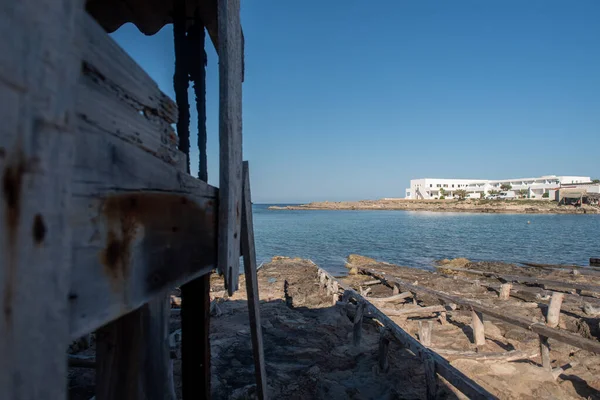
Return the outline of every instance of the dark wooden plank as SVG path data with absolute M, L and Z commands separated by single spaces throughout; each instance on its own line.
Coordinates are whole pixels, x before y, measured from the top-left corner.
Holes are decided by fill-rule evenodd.
M 178 132 L 181 138 L 180 147 L 187 155 L 187 172 L 190 168 L 189 153 L 190 145 L 189 134 L 188 74 L 194 83 L 194 88 L 198 118 L 198 146 L 200 162 L 199 167 L 199 180 L 206 182 L 208 178 L 206 158 L 206 121 L 205 68 L 206 56 L 204 48 L 204 27 L 199 19 L 195 19 L 186 36 L 185 31 L 189 21 L 186 17 L 184 0 L 179 0 L 175 3 L 176 7 L 174 28 L 176 53 L 176 71 L 174 80 L 179 108 Z M 211 395 L 210 344 L 210 273 L 181 286 L 182 301 L 181 311 L 182 341 L 181 351 L 182 365 L 182 394 L 184 399 L 209 399 Z
M 544 324 L 532 321 L 525 318 L 514 316 L 508 316 L 502 308 L 491 306 L 474 300 L 466 299 L 443 292 L 409 283 L 382 272 L 370 268 L 358 267 L 361 272 L 396 283 L 404 289 L 417 293 L 427 294 L 438 298 L 447 302 L 457 304 L 468 307 L 487 315 L 534 332 L 541 335 L 569 344 L 576 347 L 596 353 L 600 353 L 600 342 L 584 338 L 576 334 L 562 330 L 549 327 Z
M 2 178 L 0 193 L 0 354 L 0 399 L 66 399 L 67 349 L 69 341 L 68 324 L 68 285 L 71 266 L 70 242 L 72 234 L 68 219 L 73 153 L 75 89 L 80 67 L 80 54 L 74 45 L 83 11 L 83 1 L 25 0 L 21 1 L 3 1 L 0 10 L 0 167 Z
M 242 61 L 243 57 L 240 18 L 239 0 L 218 0 L 219 98 L 219 165 L 220 165 L 218 266 L 219 272 L 225 276 L 225 284 L 230 295 L 238 288 L 242 194 Z
M 97 343 L 96 348 L 96 400 L 150 400 L 175 399 L 169 346 L 168 341 L 168 326 L 164 322 L 170 317 L 170 306 L 166 295 L 161 295 L 142 307 L 114 321 L 99 329 L 96 334 Z
M 248 163 L 246 160 L 243 165 L 244 175 L 244 179 L 242 217 L 242 248 L 249 312 L 253 351 L 257 386 L 257 392 L 259 399 L 264 400 L 268 398 L 264 352 L 260 312 L 260 304 L 257 275 L 257 270 L 253 226 L 251 194 Z

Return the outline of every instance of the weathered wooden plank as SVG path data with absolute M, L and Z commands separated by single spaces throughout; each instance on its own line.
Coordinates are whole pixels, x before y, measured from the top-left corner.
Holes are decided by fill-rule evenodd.
M 92 78 L 109 80 L 105 83 L 107 89 L 115 91 L 124 97 L 128 97 L 130 102 L 142 111 L 155 115 L 171 123 L 176 122 L 177 118 L 177 108 L 174 102 L 160 90 L 157 84 L 150 77 L 104 30 L 91 16 L 85 14 L 80 21 L 80 28 L 81 34 L 77 39 L 77 46 L 81 51 L 84 64 L 83 68 L 91 68 Z
M 540 323 L 516 316 L 508 316 L 503 309 L 482 303 L 478 301 L 462 298 L 443 292 L 409 283 L 382 272 L 369 268 L 357 267 L 359 271 L 393 282 L 399 285 L 404 289 L 419 293 L 431 295 L 447 302 L 457 304 L 468 307 L 487 315 L 534 332 L 540 335 L 546 336 L 582 349 L 596 353 L 600 353 L 600 342 L 584 338 L 576 334 L 550 327 Z
M 251 195 L 248 161 L 243 162 L 243 170 L 244 178 L 242 216 L 242 248 L 249 313 L 253 352 L 257 387 L 257 394 L 259 399 L 264 400 L 268 399 L 265 362 L 264 357 L 264 350 L 260 312 L 260 304 L 257 275 L 257 269 L 254 238 Z
M 71 233 L 66 214 L 69 205 L 73 154 L 74 112 L 73 108 L 75 88 L 81 59 L 73 44 L 78 32 L 77 24 L 83 12 L 83 1 L 24 0 L 2 2 L 0 10 L 0 170 L 2 174 L 0 230 L 0 399 L 66 399 L 66 385 L 68 333 L 68 276 L 71 265 L 69 246 Z
M 444 265 L 443 269 L 488 277 L 510 282 L 523 283 L 543 286 L 547 286 L 569 290 L 578 290 L 587 291 L 595 293 L 600 293 L 600 286 L 570 282 L 557 281 L 524 276 L 497 274 L 492 272 L 453 267 L 445 267 Z
M 342 304 L 352 298 L 358 303 L 364 302 L 365 306 L 364 312 L 371 317 L 376 319 L 385 327 L 389 329 L 390 334 L 396 338 L 401 344 L 404 347 L 427 362 L 430 371 L 431 359 L 435 364 L 435 372 L 443 377 L 450 383 L 470 398 L 475 399 L 495 399 L 497 398 L 453 366 L 446 360 L 438 354 L 426 348 L 417 340 L 399 326 L 384 313 L 354 290 L 339 282 L 339 287 L 344 290 L 342 298 Z M 328 280 L 335 281 L 335 277 L 319 267 L 318 272 L 319 276 L 324 275 Z M 431 378 L 427 382 L 432 383 Z M 428 359 L 424 359 L 427 354 Z
M 70 225 L 74 231 L 72 253 L 74 268 L 71 275 L 70 303 L 71 309 L 70 330 L 74 339 L 140 306 L 168 287 L 173 287 L 210 272 L 216 263 L 216 214 L 217 190 L 163 162 L 137 147 L 112 136 L 88 129 L 84 121 L 80 121 L 79 133 L 76 137 L 76 171 L 73 178 L 73 199 L 69 211 Z
M 432 359 L 435 364 L 435 371 L 463 393 L 472 399 L 496 399 L 496 397 L 488 392 L 474 381 L 452 366 L 449 362 L 439 355 L 423 346 L 423 345 L 400 327 L 387 316 L 352 289 L 345 289 L 344 298 L 353 297 L 357 302 L 366 301 L 366 311 L 385 326 L 390 329 L 390 333 L 405 347 L 416 355 L 425 353 Z M 430 376 L 428 374 L 428 382 L 431 382 Z
M 225 282 L 227 289 L 230 294 L 237 290 L 238 284 L 240 249 L 240 235 L 242 195 L 242 63 L 243 57 L 240 19 L 239 0 L 218 0 L 219 98 L 219 144 L 220 152 L 219 157 L 220 165 L 218 266 L 219 270 L 225 277 Z
M 168 326 L 165 322 L 170 316 L 170 305 L 166 294 L 162 294 L 140 308 L 111 322 L 97 331 L 96 382 L 96 400 L 103 400 L 124 399 L 131 400 L 150 400 L 175 399 L 170 352 Z
M 89 128 L 115 136 L 132 143 L 170 164 L 176 165 L 181 163 L 183 156 L 177 149 L 177 138 L 171 124 L 176 117 L 176 108 L 173 102 L 159 90 L 157 86 L 145 73 L 90 17 L 86 16 L 82 29 L 84 34 L 80 36 L 78 45 L 84 54 L 78 88 L 76 109 L 79 118 L 86 122 Z

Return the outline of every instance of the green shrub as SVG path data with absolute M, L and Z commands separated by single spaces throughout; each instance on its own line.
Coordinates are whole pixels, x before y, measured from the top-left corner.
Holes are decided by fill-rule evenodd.
M 547 192 L 543 193 L 542 198 L 549 198 L 549 194 L 550 193 Z

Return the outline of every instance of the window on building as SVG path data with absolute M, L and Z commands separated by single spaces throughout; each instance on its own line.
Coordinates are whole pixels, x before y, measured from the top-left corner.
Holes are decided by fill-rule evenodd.
M 441 186 L 441 184 L 437 184 L 436 187 L 440 188 Z
M 432 183 L 431 185 L 430 183 L 430 188 L 433 187 Z
M 448 187 L 448 184 L 444 184 L 443 187 Z
M 452 184 L 452 188 L 456 187 L 454 186 L 456 185 Z

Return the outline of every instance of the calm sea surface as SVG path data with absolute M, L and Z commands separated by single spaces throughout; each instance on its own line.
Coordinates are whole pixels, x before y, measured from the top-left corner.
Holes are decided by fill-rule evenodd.
M 435 259 L 465 257 L 472 260 L 497 260 L 510 262 L 569 263 L 588 265 L 590 257 L 600 257 L 600 215 L 521 215 L 386 211 L 306 211 L 268 210 L 268 205 L 254 205 L 253 210 L 257 256 L 258 263 L 270 260 L 274 255 L 308 258 L 333 273 L 345 273 L 344 258 L 354 253 L 401 265 L 429 268 Z

